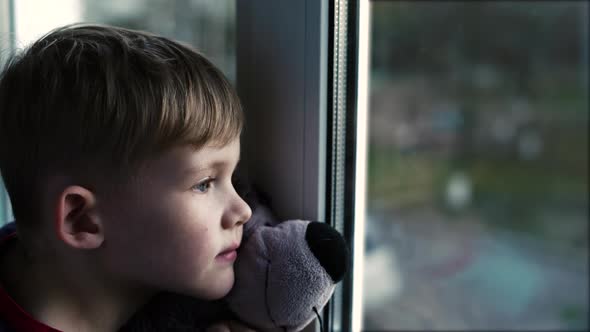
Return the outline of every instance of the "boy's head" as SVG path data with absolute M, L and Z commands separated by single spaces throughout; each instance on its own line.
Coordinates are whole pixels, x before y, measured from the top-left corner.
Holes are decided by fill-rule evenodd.
M 249 218 L 249 210 L 224 177 L 232 172 L 239 155 L 239 138 L 243 121 L 241 107 L 235 91 L 217 68 L 190 47 L 163 37 L 120 28 L 91 25 L 73 25 L 57 29 L 44 36 L 8 62 L 0 77 L 0 169 L 12 204 L 17 226 L 24 237 L 30 237 L 30 230 L 53 227 L 61 239 L 72 248 L 97 248 L 103 245 L 105 235 L 112 237 L 108 250 L 125 250 L 130 254 L 143 255 L 145 250 L 136 241 L 157 241 L 148 231 L 160 232 L 164 242 L 167 230 L 147 219 L 157 216 L 169 223 L 179 220 L 175 241 L 185 240 L 199 230 L 182 218 L 206 218 L 202 214 L 208 208 L 210 218 L 240 225 Z M 239 240 L 239 235 L 231 233 L 231 241 L 217 233 L 218 241 L 209 245 L 226 247 Z M 214 196 L 208 192 L 209 181 L 194 189 L 197 181 L 218 176 Z M 188 179 L 180 177 L 178 173 L 194 167 L 202 167 Z M 123 268 L 105 257 L 105 265 L 114 270 Z M 90 243 L 79 242 L 95 233 L 101 233 Z M 193 201 L 180 193 L 186 185 Z M 142 226 L 147 233 L 143 239 L 138 237 Z M 79 231 L 90 233 L 85 235 L 67 236 Z M 218 168 L 203 164 L 218 162 Z M 184 231 L 187 238 L 178 238 Z M 168 255 L 179 255 L 171 250 Z
M 172 146 L 190 144 L 197 148 L 211 142 L 227 143 L 238 136 L 242 125 L 242 114 L 239 101 L 233 89 L 218 69 L 202 56 L 190 48 L 177 42 L 147 33 L 111 27 L 77 25 L 54 30 L 30 46 L 7 64 L 0 83 L 0 165 L 17 221 L 32 223 L 40 218 L 34 215 L 46 177 L 58 173 L 64 173 L 85 178 L 89 175 L 127 178 L 142 161 Z

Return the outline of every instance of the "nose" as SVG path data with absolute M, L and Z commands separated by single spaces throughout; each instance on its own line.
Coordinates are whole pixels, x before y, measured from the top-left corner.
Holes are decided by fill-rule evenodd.
M 224 228 L 231 228 L 237 226 L 243 225 L 251 218 L 252 212 L 250 206 L 234 191 L 232 196 L 231 201 L 224 219 Z

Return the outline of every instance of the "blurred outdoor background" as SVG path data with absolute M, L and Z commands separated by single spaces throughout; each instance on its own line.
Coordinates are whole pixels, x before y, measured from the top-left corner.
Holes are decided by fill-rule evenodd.
M 500 330 L 557 330 L 588 329 L 588 61 L 588 2 L 546 1 L 376 1 L 372 3 L 367 226 L 364 295 L 364 329 L 373 330 Z

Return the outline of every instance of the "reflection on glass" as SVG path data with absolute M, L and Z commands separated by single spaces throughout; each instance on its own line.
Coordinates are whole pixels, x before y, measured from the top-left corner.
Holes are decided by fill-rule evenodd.
M 235 14 L 236 0 L 218 0 L 214 1 L 204 0 L 136 0 L 132 1 L 106 0 L 97 1 L 91 0 L 81 0 L 83 9 L 83 19 L 88 22 L 97 22 L 135 29 L 145 30 L 179 40 L 188 43 L 206 55 L 214 64 L 220 68 L 231 81 L 235 83 L 235 52 L 236 48 L 235 35 Z
M 392 1 L 372 3 L 369 155 L 363 329 L 382 330 L 435 329 L 439 330 L 506 329 L 584 329 L 588 328 L 588 22 L 588 2 L 436 2 Z

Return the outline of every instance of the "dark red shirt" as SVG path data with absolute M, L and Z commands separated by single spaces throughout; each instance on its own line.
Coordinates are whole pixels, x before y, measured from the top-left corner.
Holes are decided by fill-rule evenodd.
M 0 283 L 0 332 L 61 332 L 61 331 L 48 326 L 35 319 L 15 302 Z M 12 241 L 16 240 L 16 228 L 14 223 L 8 223 L 0 229 L 0 253 L 6 250 L 6 246 Z

